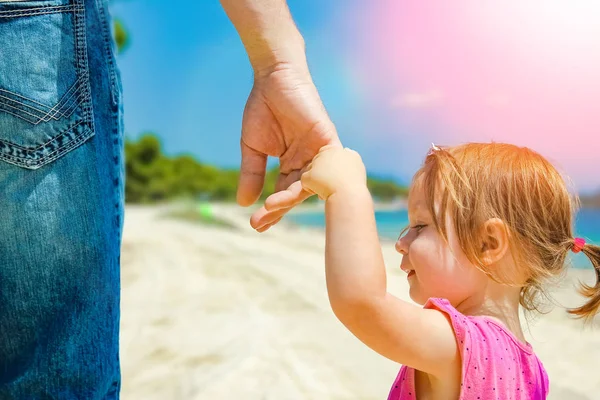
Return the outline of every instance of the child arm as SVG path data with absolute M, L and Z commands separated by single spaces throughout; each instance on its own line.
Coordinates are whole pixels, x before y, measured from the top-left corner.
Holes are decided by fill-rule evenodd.
M 392 360 L 435 376 L 447 373 L 448 368 L 460 366 L 460 355 L 451 323 L 445 314 L 436 310 L 424 309 L 399 299 L 387 292 L 386 271 L 377 232 L 371 195 L 366 187 L 361 190 L 338 190 L 326 199 L 326 277 L 329 300 L 335 315 L 357 338 L 378 353 Z

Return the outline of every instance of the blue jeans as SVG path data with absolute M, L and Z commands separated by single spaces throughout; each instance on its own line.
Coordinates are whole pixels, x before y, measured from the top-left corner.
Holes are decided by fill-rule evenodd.
M 106 0 L 0 0 L 0 399 L 118 399 L 120 387 L 119 348 L 120 250 L 124 211 L 124 166 L 122 90 L 120 73 L 115 63 L 115 55 Z

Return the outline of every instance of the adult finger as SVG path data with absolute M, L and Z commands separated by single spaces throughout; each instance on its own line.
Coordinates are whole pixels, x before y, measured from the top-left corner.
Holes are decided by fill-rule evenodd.
M 242 206 L 249 206 L 255 203 L 261 194 L 264 186 L 265 175 L 267 160 L 267 155 L 253 149 L 246 145 L 242 139 L 241 144 L 241 167 L 236 198 L 238 204 Z

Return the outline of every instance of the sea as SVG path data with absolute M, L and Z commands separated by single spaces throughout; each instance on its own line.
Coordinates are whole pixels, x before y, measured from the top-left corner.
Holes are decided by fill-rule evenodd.
M 400 232 L 408 223 L 408 213 L 404 208 L 399 210 L 376 211 L 375 215 L 377 227 L 380 238 L 391 240 L 396 240 Z M 576 236 L 584 238 L 587 242 L 600 245 L 600 209 L 592 208 L 581 208 L 576 216 L 575 227 Z M 292 213 L 287 216 L 288 221 L 298 226 L 314 228 L 325 228 L 325 219 L 324 212 L 320 211 L 310 212 Z M 578 268 L 593 268 L 587 257 L 581 253 L 577 254 L 570 253 L 571 260 L 573 265 Z

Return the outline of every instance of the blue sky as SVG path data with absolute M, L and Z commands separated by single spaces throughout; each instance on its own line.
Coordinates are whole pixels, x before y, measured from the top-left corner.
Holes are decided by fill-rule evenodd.
M 128 137 L 135 138 L 144 132 L 151 131 L 159 135 L 168 154 L 192 153 L 203 161 L 222 166 L 239 166 L 239 139 L 243 108 L 252 85 L 252 72 L 242 45 L 237 34 L 217 0 L 207 1 L 179 1 L 177 7 L 165 7 L 165 1 L 127 1 L 114 3 L 111 7 L 112 16 L 123 20 L 131 36 L 131 45 L 118 59 L 125 91 L 126 133 Z M 344 67 L 341 52 L 336 52 L 336 35 L 329 31 L 327 25 L 341 1 L 298 0 L 289 2 L 296 21 L 306 40 L 310 67 L 321 95 L 347 146 L 360 147 L 363 143 L 363 133 L 358 131 L 360 124 L 360 96 L 354 92 L 350 77 L 344 75 Z
M 453 45 L 469 45 L 466 37 L 459 43 L 430 42 L 423 46 L 418 42 L 422 37 L 415 28 L 396 34 L 385 29 L 384 21 L 396 27 L 403 17 L 427 21 L 428 13 L 420 16 L 410 15 L 402 10 L 393 12 L 388 8 L 399 4 L 395 0 L 372 2 L 354 0 L 288 0 L 293 16 L 306 41 L 309 64 L 316 85 L 344 144 L 360 151 L 369 173 L 394 178 L 406 184 L 420 164 L 431 143 L 454 144 L 467 140 L 488 141 L 493 138 L 485 136 L 485 130 L 498 124 L 504 118 L 501 113 L 492 114 L 499 121 L 472 114 L 457 123 L 455 117 L 461 113 L 444 113 L 444 105 L 452 105 L 455 100 L 438 91 L 430 63 L 425 64 L 409 46 L 426 50 L 435 55 L 439 48 L 453 55 Z M 134 139 L 144 132 L 153 132 L 160 137 L 166 153 L 172 155 L 191 153 L 201 161 L 225 167 L 238 167 L 240 162 L 239 141 L 243 108 L 252 85 L 252 72 L 239 37 L 217 0 L 167 2 L 154 0 L 114 0 L 111 4 L 111 15 L 122 20 L 131 36 L 130 48 L 118 57 L 124 88 L 126 136 Z M 581 191 L 599 187 L 600 179 L 590 172 L 590 159 L 583 160 L 579 150 L 564 152 L 564 147 L 520 134 L 517 126 L 511 141 L 530 146 L 562 165 Z M 412 76 L 403 72 L 411 62 L 419 68 Z M 474 82 L 478 82 L 477 74 L 465 69 L 465 74 Z M 465 25 L 459 14 L 453 21 L 458 26 Z M 408 52 L 402 53 L 404 43 L 409 45 Z M 480 65 L 476 58 L 470 65 Z
M 243 108 L 252 85 L 252 72 L 242 45 L 233 26 L 227 18 L 218 1 L 177 1 L 178 7 L 166 7 L 164 1 L 148 0 L 115 1 L 111 6 L 112 16 L 122 20 L 131 36 L 130 46 L 118 59 L 124 86 L 126 135 L 133 139 L 145 132 L 153 132 L 160 137 L 167 154 L 191 153 L 201 161 L 225 167 L 238 167 L 240 162 L 239 141 Z M 290 0 L 289 4 L 296 22 L 306 41 L 309 63 L 315 83 L 345 145 L 360 150 L 370 173 L 392 177 L 405 182 L 419 165 L 420 157 L 413 156 L 412 163 L 398 163 L 392 152 L 381 153 L 382 144 L 369 139 L 369 132 L 377 128 L 379 133 L 386 128 L 367 114 L 359 88 L 348 67 L 347 52 L 348 39 L 336 23 L 354 0 Z M 398 170 L 390 166 L 400 164 Z M 422 152 L 426 151 L 425 139 Z

